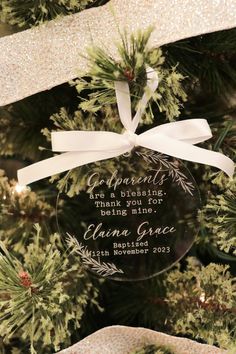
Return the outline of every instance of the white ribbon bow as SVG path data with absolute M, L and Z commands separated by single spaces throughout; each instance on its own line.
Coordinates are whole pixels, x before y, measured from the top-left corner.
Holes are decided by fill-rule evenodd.
M 156 72 L 148 67 L 147 74 L 148 84 L 147 84 L 149 92 L 144 93 L 139 105 L 139 109 L 132 120 L 130 94 L 128 83 L 121 81 L 115 82 L 115 86 L 118 109 L 121 121 L 125 129 L 125 133 L 121 134 L 104 131 L 72 131 L 52 132 L 51 136 L 52 140 L 52 150 L 59 152 L 66 152 L 59 155 L 34 164 L 24 168 L 18 171 L 18 180 L 21 185 L 26 185 L 33 182 L 86 164 L 119 156 L 132 150 L 134 146 L 139 146 L 160 152 L 161 153 L 185 160 L 214 166 L 224 171 L 228 176 L 232 177 L 234 172 L 234 164 L 231 159 L 220 153 L 204 149 L 193 145 L 208 140 L 212 135 L 209 125 L 205 119 L 193 119 L 169 123 L 158 126 L 138 135 L 135 132 L 147 104 L 150 98 L 150 92 L 154 93 L 158 85 L 158 77 Z

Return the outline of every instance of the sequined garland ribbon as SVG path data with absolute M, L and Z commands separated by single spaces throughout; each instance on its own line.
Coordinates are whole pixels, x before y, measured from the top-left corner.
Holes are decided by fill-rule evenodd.
M 34 164 L 18 171 L 18 180 L 21 185 L 25 185 L 49 176 L 63 172 L 86 164 L 119 156 L 130 151 L 136 146 L 140 146 L 181 159 L 214 166 L 224 171 L 231 177 L 234 172 L 234 164 L 232 160 L 220 153 L 207 150 L 193 145 L 205 141 L 212 137 L 210 127 L 205 119 L 194 119 L 164 124 L 151 129 L 139 135 L 135 133 L 150 97 L 155 91 L 158 86 L 158 77 L 156 72 L 152 68 L 147 68 L 147 90 L 144 94 L 139 103 L 139 107 L 135 115 L 132 120 L 130 93 L 128 83 L 121 81 L 115 82 L 115 86 L 118 108 L 120 119 L 125 129 L 123 134 L 105 131 L 65 131 L 52 133 L 52 150 L 59 152 L 68 151 L 59 155 Z
M 140 29 L 146 29 L 150 24 L 155 26 L 150 41 L 150 46 L 159 46 L 185 38 L 216 31 L 236 27 L 236 0 L 230 0 L 118 0 L 110 0 L 105 6 L 85 10 L 80 13 L 57 19 L 38 27 L 8 36 L 0 38 L 0 106 L 14 102 L 41 91 L 46 90 L 78 77 L 78 71 L 85 72 L 88 68 L 88 63 L 85 57 L 86 49 L 92 44 L 106 48 L 112 56 L 116 58 L 116 43 L 120 39 L 118 27 L 121 31 L 125 29 L 128 35 Z

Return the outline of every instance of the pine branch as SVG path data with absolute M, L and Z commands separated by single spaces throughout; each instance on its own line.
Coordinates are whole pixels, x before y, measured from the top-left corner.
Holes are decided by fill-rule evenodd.
M 182 87 L 182 82 L 184 78 L 176 69 L 176 65 L 167 67 L 164 63 L 165 59 L 162 55 L 161 49 L 149 48 L 148 43 L 152 31 L 152 27 L 144 31 L 139 31 L 127 38 L 127 34 L 121 35 L 121 44 L 117 47 L 120 58 L 118 61 L 114 59 L 104 50 L 100 48 L 91 48 L 88 52 L 90 63 L 90 69 L 86 76 L 79 78 L 72 83 L 76 88 L 80 95 L 85 92 L 88 98 L 83 97 L 84 101 L 80 104 L 80 108 L 85 111 L 96 113 L 105 105 L 112 105 L 116 103 L 114 85 L 114 81 L 128 81 L 132 99 L 132 109 L 134 113 L 137 110 L 140 99 L 145 92 L 150 95 L 147 84 L 146 66 L 150 66 L 157 72 L 159 79 L 159 85 L 156 92 L 150 96 L 154 101 L 159 112 L 163 112 L 168 120 L 172 120 L 179 116 L 182 106 L 182 102 L 186 101 L 187 96 Z M 149 124 L 153 123 L 154 115 L 150 104 L 142 118 L 142 123 Z
M 212 263 L 205 267 L 197 265 L 193 259 L 189 259 L 189 263 L 187 268 L 183 273 L 178 269 L 169 273 L 166 281 L 167 291 L 167 295 L 166 299 L 170 310 L 170 315 L 169 320 L 174 332 L 190 336 L 194 338 L 200 338 L 210 344 L 216 343 L 223 348 L 229 349 L 234 346 L 236 338 L 235 328 L 236 296 L 236 279 L 232 277 L 229 271 L 229 266 L 218 265 Z
M 208 233 L 208 238 L 206 239 L 203 238 L 198 241 L 204 243 L 214 242 L 220 250 L 233 255 L 236 255 L 236 196 L 232 186 L 232 190 L 228 189 L 225 193 L 217 195 L 212 195 L 208 198 L 207 202 L 202 211 L 199 217 L 203 228 L 206 228 L 206 232 Z M 234 184 L 232 185 L 235 189 L 236 184 L 234 179 Z
M 35 223 L 40 223 L 43 227 L 44 231 L 50 229 L 50 225 L 53 225 L 53 219 L 55 216 L 55 208 L 47 202 L 45 197 L 41 192 L 36 193 L 30 190 L 30 188 L 25 188 L 18 192 L 16 181 L 9 181 L 2 170 L 0 170 L 0 223 L 1 227 L 0 232 L 0 239 L 6 243 L 9 247 L 13 247 L 15 251 L 19 252 L 20 254 L 24 254 L 28 243 L 29 237 L 32 232 Z M 47 238 L 44 242 L 48 242 Z
M 96 0 L 80 0 L 76 1 L 70 0 L 56 0 L 52 1 L 42 0 L 38 1 L 30 0 L 0 0 L 0 4 L 2 11 L 1 19 L 3 22 L 25 28 L 35 26 L 58 17 L 68 15 L 82 10 L 91 4 L 98 5 Z
M 235 90 L 236 84 L 236 67 L 235 63 L 236 53 L 236 29 L 229 30 L 212 33 L 180 41 L 164 46 L 163 50 L 168 59 L 169 65 L 175 65 L 179 62 L 178 69 L 183 75 L 187 75 L 193 83 L 199 82 L 203 92 L 219 96 L 228 97 Z
M 37 354 L 46 353 L 49 348 L 58 350 L 62 344 L 67 347 L 70 343 L 72 324 L 75 329 L 80 327 L 80 322 L 87 305 L 92 304 L 96 306 L 97 291 L 92 284 L 78 261 L 75 264 L 67 253 L 61 252 L 60 239 L 58 234 L 51 235 L 47 246 L 43 246 L 41 231 L 39 224 L 35 226 L 36 231 L 21 261 L 18 260 L 10 253 L 2 242 L 0 244 L 1 251 L 0 260 L 0 306 L 1 310 L 0 321 L 0 332 L 7 342 L 17 335 L 31 343 L 31 354 L 37 353 L 34 348 L 38 347 Z

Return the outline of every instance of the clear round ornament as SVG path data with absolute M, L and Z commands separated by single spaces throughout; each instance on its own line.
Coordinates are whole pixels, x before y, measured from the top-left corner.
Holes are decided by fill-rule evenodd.
M 191 174 L 182 161 L 145 148 L 137 147 L 127 154 L 114 158 L 81 167 L 82 176 L 79 194 L 71 198 L 64 194 L 59 194 L 57 203 L 65 204 L 69 211 L 58 213 L 58 223 L 60 232 L 74 251 L 86 269 L 99 276 L 122 281 L 131 281 L 147 279 L 166 271 L 183 257 L 190 249 L 197 235 L 199 228 L 197 216 L 200 205 L 200 197 L 196 183 Z M 71 215 L 68 220 L 67 212 Z

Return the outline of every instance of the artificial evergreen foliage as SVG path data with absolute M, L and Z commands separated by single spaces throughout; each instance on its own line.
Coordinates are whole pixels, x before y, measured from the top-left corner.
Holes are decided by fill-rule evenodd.
M 92 0 L 29 0 L 1 0 L 0 3 L 2 10 L 1 16 L 1 20 L 12 25 L 16 25 L 20 27 L 29 27 L 33 26 L 38 25 L 44 22 L 55 18 L 61 16 L 74 13 L 83 10 L 87 6 L 96 1 Z
M 174 354 L 173 351 L 172 351 L 167 348 L 162 347 L 164 346 L 152 345 L 145 345 L 144 347 L 136 350 L 129 354 Z
M 217 345 L 236 353 L 236 297 L 235 279 L 236 271 L 236 177 L 230 180 L 224 173 L 203 165 L 188 163 L 188 167 L 195 178 L 200 190 L 203 208 L 199 213 L 200 229 L 194 245 L 187 256 L 176 267 L 152 279 L 130 283 L 119 283 L 108 281 L 97 281 L 89 275 L 59 235 L 55 215 L 55 202 L 58 191 L 67 193 L 69 198 L 83 192 L 87 169 L 99 169 L 96 164 L 85 166 L 34 184 L 32 188 L 17 192 L 16 181 L 9 180 L 3 170 L 0 174 L 0 354 L 40 353 L 50 354 L 73 343 L 100 328 L 117 323 L 127 325 L 146 327 L 174 335 L 185 336 L 199 341 Z M 136 111 L 141 96 L 147 89 L 146 65 L 152 67 L 158 74 L 159 86 L 152 97 L 141 122 L 140 131 L 169 121 L 196 118 L 206 118 L 211 126 L 214 137 L 203 145 L 209 149 L 222 152 L 234 160 L 236 155 L 235 93 L 236 89 L 236 29 L 194 37 L 166 45 L 161 48 L 151 48 L 148 42 L 152 29 L 142 29 L 130 38 L 124 33 L 118 46 L 119 60 L 115 60 L 103 48 L 89 48 L 90 70 L 86 73 L 78 73 L 79 77 L 72 82 L 33 96 L 0 109 L 0 159 L 15 159 L 26 165 L 52 155 L 50 148 L 50 131 L 75 130 L 102 130 L 122 133 L 122 127 L 118 115 L 114 87 L 114 80 L 126 80 L 129 84 L 132 101 L 132 112 Z M 46 1 L 0 0 L 1 18 L 7 23 L 23 28 L 32 27 L 56 17 L 74 13 L 85 8 L 105 4 L 103 0 L 68 0 Z M 75 205 L 68 199 L 62 199 L 58 206 L 59 215 L 63 215 L 65 226 L 79 221 L 86 206 L 79 202 Z M 145 343 L 144 348 L 134 348 L 133 354 L 151 354 L 170 353 L 169 348 L 161 348 L 151 343 Z M 105 172 L 114 169 L 113 162 L 103 161 L 101 167 Z M 121 168 L 132 168 L 128 164 L 121 159 Z
M 196 257 L 187 258 L 187 265 L 179 265 L 175 268 L 153 279 L 131 284 L 118 285 L 114 287 L 112 293 L 109 285 L 103 292 L 109 292 L 112 296 L 107 298 L 109 305 L 108 310 L 118 323 L 146 327 L 174 335 L 187 336 L 192 339 L 202 340 L 210 344 L 216 344 L 224 348 L 228 348 L 235 349 L 235 316 L 236 306 L 235 289 L 236 285 L 235 278 L 229 271 L 229 266 L 213 263 L 203 266 Z
M 226 115 L 222 116 L 222 121 L 214 122 L 212 125 L 213 137 L 211 143 L 213 147 L 213 150 L 222 152 L 233 159 L 235 158 L 236 154 L 236 124 L 234 116 L 234 112 L 232 112 L 232 115 Z M 228 178 L 224 180 L 230 182 Z
M 217 98 L 222 97 L 228 101 L 235 89 L 236 75 L 236 65 L 235 61 L 236 51 L 236 29 L 232 29 L 230 30 L 217 32 L 179 41 L 164 47 L 168 54 L 167 57 L 169 62 L 173 65 L 177 62 L 179 63 L 178 67 L 180 71 L 191 79 L 193 85 L 200 85 L 205 92 L 214 94 Z
M 203 210 L 203 218 L 202 223 L 205 227 L 209 235 L 208 241 L 210 240 L 215 242 L 221 251 L 228 253 L 236 254 L 236 195 L 235 190 L 236 183 L 234 183 L 234 188 L 227 190 L 225 193 L 217 195 L 213 195 L 208 199 L 206 204 Z
M 148 66 L 157 72 L 159 83 L 157 91 L 151 95 L 153 100 L 158 107 L 159 112 L 163 112 L 169 120 L 172 120 L 180 115 L 180 109 L 184 100 L 185 102 L 187 97 L 182 87 L 181 83 L 184 78 L 177 70 L 175 66 L 169 66 L 164 65 L 165 61 L 161 49 L 150 48 L 148 42 L 152 31 L 151 27 L 144 31 L 140 31 L 132 35 L 129 39 L 125 33 L 121 35 L 121 42 L 117 48 L 119 55 L 119 59 L 115 60 L 104 50 L 100 48 L 92 48 L 88 50 L 90 65 L 90 69 L 85 78 L 78 78 L 74 83 L 79 94 L 83 93 L 84 90 L 88 91 L 88 99 L 83 99 L 79 107 L 85 111 L 96 113 L 104 104 L 109 105 L 116 103 L 114 81 L 128 81 L 132 100 L 132 106 L 134 111 L 138 109 L 138 104 L 144 92 L 150 96 L 147 84 L 147 76 L 146 71 Z M 151 105 L 143 117 L 143 122 L 150 125 L 154 119 Z
M 195 260 L 190 258 L 187 268 L 184 272 L 178 269 L 169 273 L 166 280 L 167 295 L 165 301 L 167 302 L 171 312 L 170 322 L 174 332 L 178 334 L 190 335 L 191 337 L 203 340 L 211 344 L 215 343 L 226 349 L 234 348 L 236 351 L 236 334 L 235 330 L 236 326 L 236 279 L 232 277 L 229 271 L 229 266 L 212 263 L 204 267 L 198 264 Z
M 16 252 L 20 254 L 24 254 L 27 245 L 35 223 L 40 223 L 44 230 L 48 230 L 49 224 L 47 221 L 55 216 L 55 208 L 45 201 L 45 196 L 39 193 L 36 193 L 27 188 L 18 193 L 16 181 L 9 181 L 2 170 L 0 170 L 0 226 L 1 224 L 0 233 L 0 238 L 6 246 L 10 247 Z
M 0 332 L 2 337 L 8 341 L 18 335 L 24 340 L 28 340 L 31 344 L 30 349 L 30 353 L 44 353 L 53 350 L 59 350 L 61 343 L 64 346 L 70 344 L 71 331 L 80 327 L 83 314 L 88 304 L 96 304 L 97 291 L 86 275 L 83 271 L 79 263 L 71 261 L 69 253 L 63 251 L 59 235 L 55 234 L 48 237 L 48 244 L 44 246 L 43 237 L 39 225 L 35 225 L 35 233 L 32 233 L 30 242 L 24 253 L 21 257 L 16 258 L 9 253 L 3 242 L 0 245 L 1 249 L 0 262 L 0 307 L 1 311 L 0 318 Z

